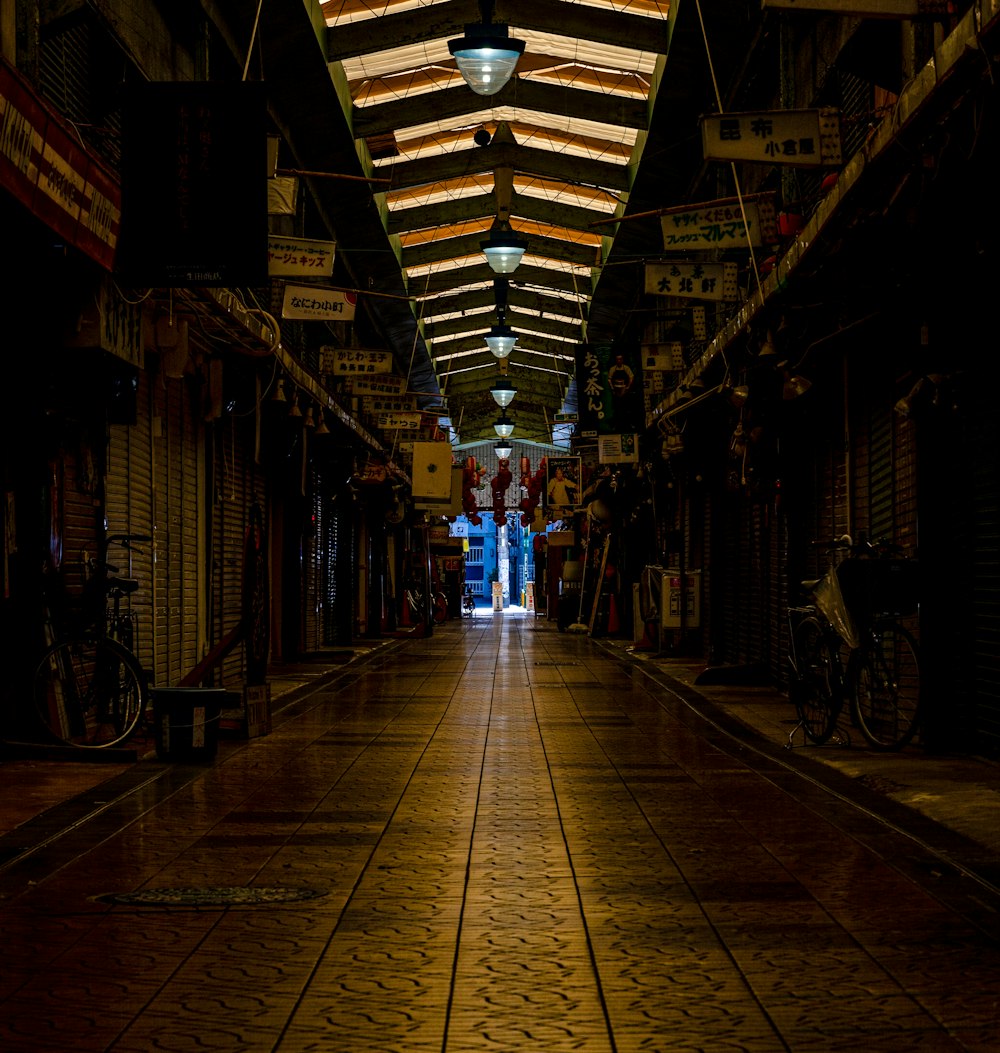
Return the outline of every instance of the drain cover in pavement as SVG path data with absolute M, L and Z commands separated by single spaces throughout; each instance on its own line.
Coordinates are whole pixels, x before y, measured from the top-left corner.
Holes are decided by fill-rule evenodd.
M 101 895 L 94 898 L 102 902 L 120 905 L 162 906 L 221 906 L 265 904 L 311 900 L 326 895 L 322 891 L 308 888 L 290 887 L 176 887 L 172 888 L 151 888 L 129 893 L 117 893 Z

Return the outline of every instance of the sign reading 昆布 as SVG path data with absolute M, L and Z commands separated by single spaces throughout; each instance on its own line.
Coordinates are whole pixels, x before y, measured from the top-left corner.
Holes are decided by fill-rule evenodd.
M 705 160 L 744 161 L 802 167 L 818 167 L 840 165 L 842 160 L 839 110 L 826 107 L 815 109 L 742 112 L 707 115 L 701 118 L 703 150 Z

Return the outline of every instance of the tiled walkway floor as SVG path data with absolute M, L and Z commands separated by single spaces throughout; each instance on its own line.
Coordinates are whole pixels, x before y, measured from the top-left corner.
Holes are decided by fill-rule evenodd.
M 269 737 L 224 747 L 213 766 L 156 764 L 74 832 L 0 870 L 0 1049 L 12 1051 L 116 1050 L 450 1053 L 693 1051 L 992 1051 L 1000 1033 L 1000 899 L 990 886 L 947 868 L 915 842 L 780 762 L 690 718 L 650 681 L 595 644 L 524 616 L 447 622 L 429 638 L 396 644 L 287 708 Z M 157 902 L 107 902 L 142 889 Z M 253 888 L 264 902 L 244 901 Z

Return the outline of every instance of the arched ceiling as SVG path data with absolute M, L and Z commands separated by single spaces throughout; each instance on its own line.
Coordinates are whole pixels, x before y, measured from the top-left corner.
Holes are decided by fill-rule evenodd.
M 338 240 L 338 253 L 355 251 L 350 266 L 360 288 L 380 292 L 381 327 L 409 372 L 411 390 L 444 395 L 445 416 L 462 446 L 491 438 L 498 409 L 488 392 L 502 368 L 483 340 L 497 320 L 496 297 L 506 295 L 506 322 L 519 336 L 506 370 L 519 392 L 509 410 L 521 441 L 552 442 L 554 414 L 575 409 L 574 356 L 581 341 L 613 339 L 621 331 L 642 287 L 641 260 L 663 253 L 658 219 L 612 224 L 614 217 L 673 205 L 699 162 L 697 114 L 703 109 L 709 82 L 701 26 L 691 0 L 500 0 L 491 17 L 527 44 L 511 81 L 495 96 L 477 95 L 465 84 L 447 45 L 484 16 L 476 0 L 331 0 L 318 5 L 324 27 L 311 26 L 322 42 L 362 173 L 372 181 L 363 189 L 314 187 Z M 309 72 L 283 44 L 292 32 L 270 4 L 262 6 L 262 74 L 289 100 L 299 91 L 287 137 L 303 169 L 344 166 L 344 117 L 308 108 Z M 501 291 L 479 248 L 498 216 L 529 243 L 525 258 Z M 713 3 L 724 46 L 741 45 L 735 0 Z M 388 239 L 392 261 L 374 253 Z

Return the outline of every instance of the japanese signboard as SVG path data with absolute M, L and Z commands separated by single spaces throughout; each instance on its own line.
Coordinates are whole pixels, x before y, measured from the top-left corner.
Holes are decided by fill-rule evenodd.
M 579 419 L 579 415 L 575 412 L 558 412 L 553 414 L 553 423 L 577 423 Z
M 651 371 L 662 371 L 666 372 L 683 370 L 686 366 L 683 351 L 684 345 L 679 340 L 656 344 L 644 344 L 641 348 L 642 367 L 644 374 Z
M 344 393 L 354 395 L 400 395 L 406 390 L 406 377 L 383 374 L 369 375 L 347 374 L 342 377 Z M 322 355 L 322 371 L 326 373 L 335 373 L 337 365 L 334 348 L 324 346 L 320 348 Z M 391 367 L 391 355 L 389 361 Z
M 275 235 L 268 235 L 268 276 L 321 277 L 332 277 L 336 242 L 294 238 Z
M 693 261 L 678 261 L 669 263 L 646 263 L 645 268 L 645 292 L 649 294 L 680 297 L 690 299 L 721 301 L 734 301 L 739 299 L 737 283 L 737 266 L 736 262 L 708 263 Z
M 701 118 L 704 158 L 708 160 L 743 161 L 801 167 L 818 167 L 839 165 L 842 161 L 839 111 L 833 108 L 746 112 L 709 115 Z
M 633 433 L 600 436 L 598 440 L 598 452 L 600 464 L 621 463 L 637 464 L 639 460 L 639 447 L 637 434 Z
M 329 320 L 350 321 L 354 319 L 357 295 L 318 286 L 285 284 L 281 318 L 303 320 Z
M 944 17 L 954 13 L 954 0 L 762 0 L 762 7 L 780 10 L 799 10 L 889 18 Z
M 417 398 L 416 394 L 404 395 L 391 394 L 389 395 L 381 395 L 363 396 L 361 400 L 362 409 L 366 412 L 374 414 L 404 410 L 417 410 Z
M 577 354 L 576 375 L 580 426 L 584 434 L 629 432 L 637 430 L 642 420 L 641 366 L 639 362 L 638 348 L 625 350 L 609 345 L 588 344 L 582 346 Z
M 336 378 L 346 377 L 359 378 L 366 375 L 376 375 L 389 373 L 393 365 L 391 352 L 323 346 L 321 350 L 323 363 L 322 368 L 323 373 L 332 375 Z
M 376 415 L 376 426 L 383 429 L 390 430 L 416 431 L 420 428 L 422 421 L 422 414 L 418 411 L 387 411 Z
M 144 347 L 141 305 L 131 302 L 122 296 L 110 278 L 103 278 L 92 301 L 84 303 L 72 329 L 65 337 L 65 346 L 80 348 L 99 348 L 136 367 L 141 369 L 144 361 Z M 183 329 L 178 324 L 174 331 L 179 333 Z
M 769 197 L 745 198 L 742 210 L 739 201 L 732 199 L 704 203 L 693 207 L 683 207 L 666 211 L 661 217 L 665 251 L 700 251 L 759 247 L 777 240 L 776 218 L 773 199 Z
M 119 188 L 112 176 L 83 150 L 68 126 L 64 127 L 38 101 L 29 87 L 7 66 L 0 62 L 0 183 L 58 234 L 109 271 L 112 265 L 119 232 L 121 205 Z

